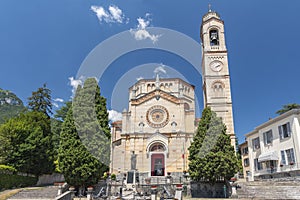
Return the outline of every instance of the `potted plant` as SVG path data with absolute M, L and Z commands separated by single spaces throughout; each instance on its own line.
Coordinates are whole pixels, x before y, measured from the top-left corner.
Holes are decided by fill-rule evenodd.
M 106 172 L 105 171 L 102 178 L 105 179 L 109 178 L 108 177 L 108 173 Z
M 238 179 L 236 177 L 232 177 L 230 180 L 230 181 L 234 182 Z
M 115 181 L 116 179 L 116 175 L 115 174 L 111 174 L 111 180 Z
M 88 186 L 87 189 L 89 192 L 93 191 L 93 186 Z

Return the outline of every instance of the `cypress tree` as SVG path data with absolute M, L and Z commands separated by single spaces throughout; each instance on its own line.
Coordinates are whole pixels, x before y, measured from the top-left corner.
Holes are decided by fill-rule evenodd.
M 63 174 L 67 182 L 71 185 L 79 187 L 83 187 L 97 183 L 97 182 L 100 177 L 100 173 L 101 164 L 86 148 L 82 143 L 78 135 L 77 131 L 73 117 L 73 113 L 72 109 L 70 109 L 63 123 L 62 130 L 60 137 L 60 144 L 58 157 L 59 167 L 60 170 Z
M 80 85 L 77 89 L 71 108 L 68 113 L 63 124 L 61 135 L 59 153 L 59 168 L 65 176 L 68 183 L 72 185 L 83 187 L 88 185 L 95 184 L 104 172 L 108 170 L 110 152 L 110 130 L 108 124 L 108 114 L 106 108 L 106 99 L 100 95 L 100 89 L 95 79 L 94 78 L 90 78 L 85 81 L 83 88 Z
M 221 118 L 217 117 L 215 112 L 213 112 L 209 107 L 204 109 L 202 113 L 202 117 L 197 130 L 194 140 L 189 148 L 190 155 L 189 158 L 190 161 L 189 166 L 189 171 L 192 179 L 196 181 L 206 181 L 213 184 L 221 178 L 227 180 L 228 180 L 236 174 L 239 168 L 238 160 L 235 154 L 234 148 L 231 144 L 230 136 L 226 134 L 226 126 L 222 122 Z

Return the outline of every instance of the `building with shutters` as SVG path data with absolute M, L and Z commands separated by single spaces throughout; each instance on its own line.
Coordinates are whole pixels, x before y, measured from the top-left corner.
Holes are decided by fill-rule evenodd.
M 300 123 L 299 125 L 300 117 L 300 109 L 293 109 L 256 127 L 253 131 L 245 135 L 248 145 L 248 154 L 250 166 L 249 180 L 253 180 L 262 178 L 285 177 L 300 175 Z

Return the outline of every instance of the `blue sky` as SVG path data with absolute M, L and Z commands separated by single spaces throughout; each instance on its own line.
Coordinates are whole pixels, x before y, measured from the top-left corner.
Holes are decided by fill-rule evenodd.
M 200 43 L 200 26 L 202 17 L 208 10 L 208 3 L 212 4 L 212 9 L 218 12 L 225 23 L 226 42 L 229 54 L 229 69 L 230 67 L 235 130 L 240 142 L 244 139 L 243 135 L 270 118 L 276 116 L 275 112 L 287 103 L 300 103 L 299 84 L 300 66 L 299 62 L 300 1 L 293 0 L 281 1 L 267 0 L 263 1 L 255 0 L 240 1 L 236 0 L 225 1 L 189 0 L 184 1 L 176 0 L 52 0 L 45 1 L 35 0 L 20 1 L 13 0 L 0 0 L 0 88 L 11 90 L 15 93 L 25 102 L 34 90 L 46 83 L 51 90 L 54 99 L 59 98 L 65 101 L 69 99 L 72 94 L 71 78 L 76 79 L 77 73 L 84 60 L 93 49 L 107 39 L 121 32 L 130 30 L 137 31 L 141 26 L 152 27 L 161 27 L 180 32 Z M 199 105 L 202 111 L 201 76 L 197 75 L 188 62 L 173 54 L 162 50 L 145 49 L 139 51 L 135 51 L 121 56 L 108 67 L 99 81 L 103 96 L 107 96 L 109 109 L 122 111 L 123 102 L 127 102 L 127 96 L 121 95 L 116 91 L 127 91 L 122 87 L 132 84 L 139 77 L 149 78 L 153 77 L 153 70 L 161 64 L 166 72 L 161 75 L 166 77 L 183 76 L 191 83 L 196 86 Z M 142 66 L 148 63 L 154 63 L 153 68 Z M 154 35 L 149 35 L 148 40 L 155 39 Z M 105 12 L 101 14 L 101 7 Z M 126 74 L 131 76 L 121 77 Z

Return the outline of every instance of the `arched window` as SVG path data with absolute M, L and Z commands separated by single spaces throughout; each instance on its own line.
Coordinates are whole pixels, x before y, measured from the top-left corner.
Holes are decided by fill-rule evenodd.
M 186 111 L 190 110 L 190 107 L 188 103 L 184 103 L 184 110 Z
M 171 123 L 172 128 L 172 132 L 176 132 L 177 123 L 174 121 Z
M 214 29 L 213 29 L 212 30 L 211 29 L 209 33 L 210 41 L 210 45 L 213 46 L 218 46 L 219 44 L 219 37 L 218 30 Z
M 163 83 L 160 84 L 160 89 L 163 90 L 165 89 L 165 87 Z
M 223 92 L 224 92 L 225 85 L 224 83 L 220 81 L 217 81 L 213 83 L 212 88 L 214 92 L 216 95 L 217 96 L 223 96 Z
M 163 145 L 160 143 L 156 143 L 154 144 L 150 147 L 150 151 L 153 152 L 161 152 L 165 151 L 165 149 L 164 145 Z
M 150 84 L 147 84 L 147 92 L 150 92 L 151 90 L 152 89 Z
M 140 122 L 138 126 L 139 126 L 140 132 L 143 132 L 143 129 L 145 125 L 143 122 Z

